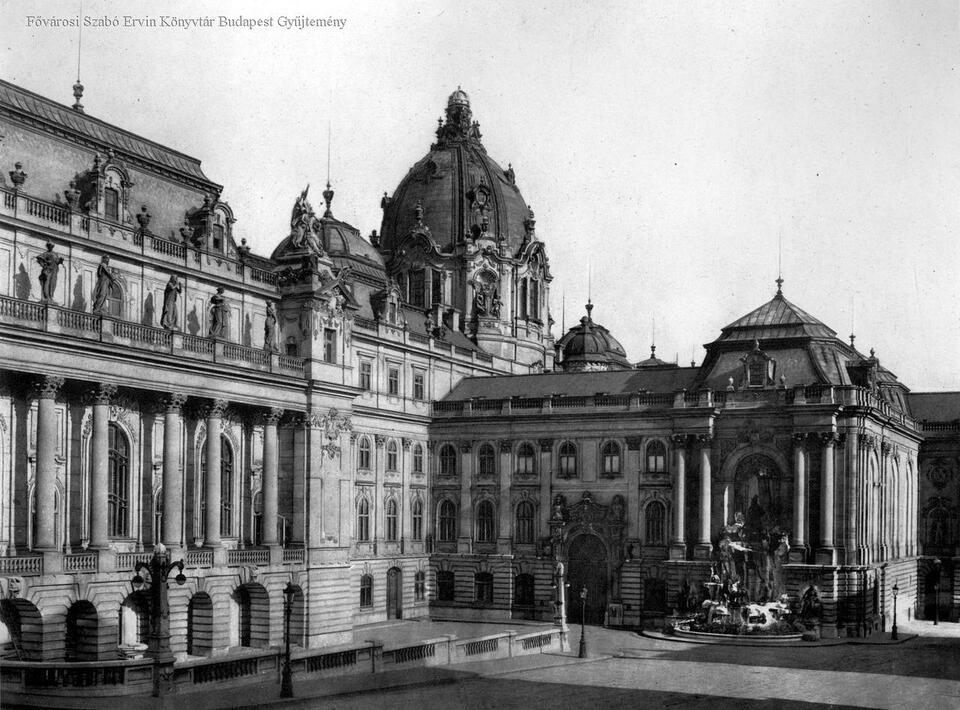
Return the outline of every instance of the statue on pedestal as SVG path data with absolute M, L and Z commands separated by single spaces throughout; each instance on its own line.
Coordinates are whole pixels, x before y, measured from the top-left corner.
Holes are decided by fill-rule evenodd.
M 41 302 L 46 303 L 52 301 L 55 295 L 56 287 L 60 266 L 63 262 L 63 258 L 54 252 L 54 244 L 48 241 L 46 244 L 47 251 L 36 257 L 37 262 L 42 266 L 39 278 L 41 289 Z

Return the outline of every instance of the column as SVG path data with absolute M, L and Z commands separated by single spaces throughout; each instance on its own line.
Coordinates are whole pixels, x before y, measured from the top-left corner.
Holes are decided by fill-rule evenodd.
M 807 433 L 797 433 L 793 435 L 794 481 L 794 503 L 793 510 L 794 524 L 793 539 L 791 543 L 791 561 L 800 562 L 805 561 L 806 533 L 807 529 L 806 486 L 807 482 L 806 459 L 806 443 Z
M 712 437 L 708 435 L 699 435 L 698 439 L 700 446 L 700 525 L 697 549 L 698 557 L 703 558 L 708 558 L 712 552 L 711 537 L 711 511 L 712 501 L 711 478 L 711 451 Z
M 381 434 L 375 434 L 374 439 L 376 455 L 375 466 L 375 474 L 374 499 L 371 506 L 372 525 L 373 539 L 375 543 L 375 551 L 382 548 L 382 543 L 386 537 L 385 522 L 385 496 L 384 481 L 386 468 L 385 449 L 387 437 Z
M 283 409 L 271 408 L 264 414 L 262 494 L 262 516 L 263 544 L 269 546 L 279 546 L 278 530 L 278 423 L 283 413 Z
M 88 394 L 92 409 L 91 467 L 90 488 L 90 516 L 89 547 L 96 549 L 105 549 L 109 546 L 108 523 L 108 500 L 110 483 L 109 476 L 109 419 L 111 398 L 116 394 L 116 386 L 108 384 L 99 384 Z
M 513 468 L 512 457 L 512 441 L 507 440 L 499 442 L 499 486 L 500 500 L 498 512 L 498 554 L 510 554 L 512 547 L 513 510 L 510 492 L 511 488 Z
M 164 416 L 163 463 L 162 475 L 163 505 L 161 539 L 170 552 L 183 548 L 183 474 L 181 464 L 181 413 L 187 397 L 180 393 L 172 393 L 164 397 L 162 404 Z
M 552 469 L 551 460 L 554 440 L 549 438 L 542 438 L 538 440 L 539 446 L 539 457 L 537 471 L 540 483 L 539 526 L 537 537 L 545 537 L 550 535 L 550 520 L 552 508 L 551 492 L 552 480 Z
M 470 492 L 472 477 L 472 442 L 468 441 L 459 441 L 460 461 L 459 473 L 460 477 L 460 498 L 458 544 L 458 553 L 471 553 L 473 530 L 472 525 L 472 504 Z
M 401 473 L 401 498 L 398 512 L 400 516 L 398 533 L 401 541 L 401 552 L 407 552 L 412 551 L 411 545 L 412 531 L 412 501 L 410 485 L 411 470 L 410 451 L 413 441 L 408 437 L 401 437 L 401 451 L 399 464 Z
M 820 545 L 823 551 L 819 555 L 819 562 L 829 564 L 835 563 L 833 552 L 835 545 L 834 520 L 835 494 L 835 483 L 834 460 L 836 436 L 833 432 L 821 434 L 822 454 L 821 479 L 821 504 L 820 508 L 821 536 Z
M 673 531 L 670 554 L 671 559 L 686 559 L 685 516 L 686 455 L 687 435 L 677 434 L 671 437 L 675 451 L 676 461 L 674 480 Z
M 206 413 L 206 451 L 205 514 L 205 525 L 204 546 L 209 547 L 221 547 L 220 535 L 221 513 L 221 421 L 229 402 L 223 400 L 213 400 Z M 227 491 L 227 496 L 232 493 Z
M 35 500 L 37 525 L 34 531 L 33 544 L 34 549 L 45 552 L 55 552 L 59 550 L 60 541 L 56 537 L 56 518 L 57 426 L 55 399 L 64 382 L 64 377 L 46 376 L 37 383 L 38 405 L 36 447 L 36 475 Z

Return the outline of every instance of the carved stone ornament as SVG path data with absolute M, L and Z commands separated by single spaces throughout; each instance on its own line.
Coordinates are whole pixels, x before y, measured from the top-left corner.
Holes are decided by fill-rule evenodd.
M 45 376 L 38 379 L 34 384 L 35 390 L 39 399 L 55 399 L 65 382 L 65 378 L 57 376 Z
M 166 394 L 162 394 L 157 397 L 157 410 L 161 412 L 171 412 L 180 413 L 188 398 L 187 394 L 179 393 L 170 393 Z
M 953 463 L 948 459 L 942 458 L 938 458 L 931 461 L 927 467 L 926 474 L 929 481 L 940 491 L 949 484 L 953 480 L 955 473 L 955 468 Z
M 96 386 L 87 392 L 85 396 L 85 401 L 90 405 L 110 405 L 117 393 L 117 386 L 112 384 L 102 383 Z
M 537 439 L 542 452 L 551 452 L 554 443 L 554 439 L 546 438 Z
M 374 435 L 375 444 L 378 449 L 383 448 L 387 439 L 386 435 L 378 434 Z
M 468 453 L 472 450 L 473 442 L 467 440 L 463 440 L 458 443 L 459 449 L 462 453 Z
M 282 418 L 285 410 L 281 408 L 270 408 L 261 412 L 261 418 L 264 424 L 276 426 Z
M 512 446 L 513 442 L 510 440 L 499 440 L 499 448 L 501 453 L 510 453 L 512 450 Z
M 411 447 L 412 441 L 409 437 L 401 437 L 401 444 L 404 451 L 408 451 Z

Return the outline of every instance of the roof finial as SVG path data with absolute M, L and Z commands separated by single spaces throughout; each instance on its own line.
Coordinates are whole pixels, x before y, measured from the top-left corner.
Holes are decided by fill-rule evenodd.
M 851 348 L 855 348 L 854 343 L 856 337 L 854 333 L 851 333 L 849 336 Z
M 76 101 L 71 108 L 80 113 L 84 113 L 84 108 L 81 102 L 84 88 L 80 79 L 80 66 L 82 39 L 82 30 L 83 22 L 78 24 L 78 43 L 77 80 L 73 87 L 73 94 Z M 83 17 L 82 6 L 82 1 L 80 4 L 80 17 Z
M 784 283 L 784 279 L 779 275 L 775 282 L 777 285 L 777 296 L 782 296 L 782 284 Z
M 782 274 L 782 228 L 778 232 L 778 278 L 776 279 L 777 287 L 777 296 L 782 296 L 782 285 L 783 281 Z
M 592 311 L 594 306 L 590 300 L 588 300 L 588 302 L 585 307 L 587 312 L 587 316 L 592 320 Z
M 326 210 L 325 208 L 324 218 L 332 218 L 331 203 L 335 193 L 331 188 L 331 184 L 328 178 L 325 189 L 322 194 L 326 204 Z

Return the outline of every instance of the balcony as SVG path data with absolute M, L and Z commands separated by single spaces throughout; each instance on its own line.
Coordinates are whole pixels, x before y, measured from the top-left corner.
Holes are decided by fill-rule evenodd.
M 207 251 L 150 232 L 144 233 L 130 226 L 88 215 L 80 211 L 72 210 L 65 204 L 46 201 L 5 187 L 0 187 L 2 195 L 0 213 L 34 225 L 50 228 L 82 240 L 96 240 L 99 246 L 106 245 L 115 247 L 119 252 L 133 253 L 183 268 L 206 273 L 217 278 L 225 278 L 276 293 L 277 278 L 266 261 L 259 257 L 241 260 L 228 257 L 221 253 Z
M 59 306 L 25 301 L 0 295 L 0 324 L 13 326 L 87 341 L 113 344 L 137 350 L 168 354 L 186 360 L 202 360 L 214 363 L 228 364 L 258 371 L 300 378 L 304 378 L 306 373 L 306 359 L 266 351 L 234 343 L 167 330 L 64 308 Z

